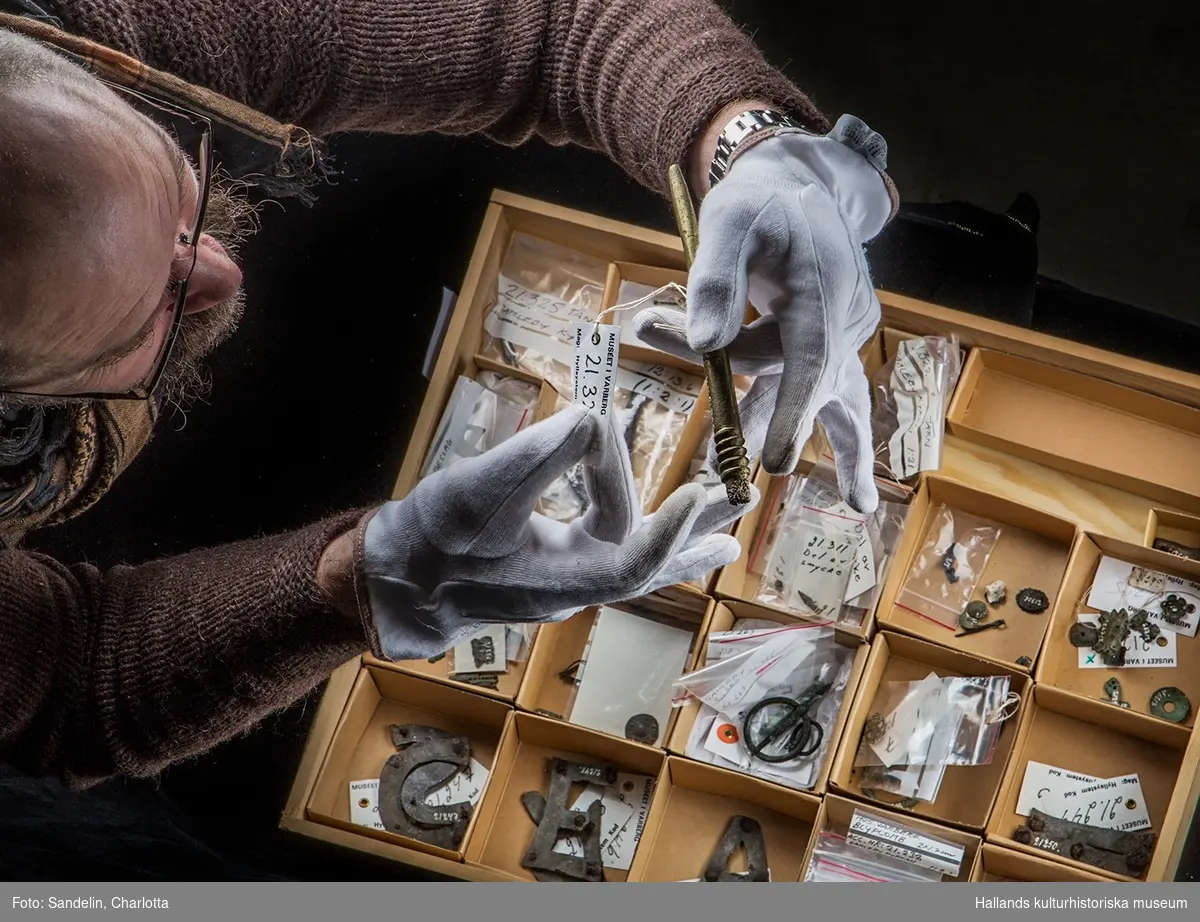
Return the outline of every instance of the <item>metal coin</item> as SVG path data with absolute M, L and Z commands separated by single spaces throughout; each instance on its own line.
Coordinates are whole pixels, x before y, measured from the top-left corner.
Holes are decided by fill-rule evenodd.
M 1049 605 L 1048 597 L 1043 591 L 1032 588 L 1024 588 L 1017 593 L 1016 600 L 1018 607 L 1023 611 L 1034 614 L 1039 614 L 1045 611 Z
M 652 745 L 657 741 L 660 729 L 657 719 L 649 714 L 642 713 L 632 716 L 627 722 L 625 728 L 625 737 L 633 741 Z
M 1178 687 L 1163 687 L 1153 693 L 1149 702 L 1149 709 L 1153 716 L 1175 723 L 1181 723 L 1186 720 L 1190 712 L 1190 701 Z

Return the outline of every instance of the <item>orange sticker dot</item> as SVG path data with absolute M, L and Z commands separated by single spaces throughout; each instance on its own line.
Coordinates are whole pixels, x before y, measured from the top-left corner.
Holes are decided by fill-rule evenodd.
M 739 739 L 738 731 L 734 725 L 726 723 L 719 726 L 717 730 L 717 737 L 723 742 L 729 744 L 737 743 Z

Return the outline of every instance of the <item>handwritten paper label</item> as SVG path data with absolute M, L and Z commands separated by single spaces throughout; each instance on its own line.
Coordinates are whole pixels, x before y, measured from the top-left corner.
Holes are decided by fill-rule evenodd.
M 833 515 L 844 521 L 857 541 L 854 551 L 853 566 L 844 599 L 847 602 L 860 596 L 874 588 L 877 579 L 873 548 L 868 527 L 862 516 L 854 511 L 847 503 L 840 502 L 823 511 L 828 515 Z
M 923 471 L 936 470 L 940 463 L 945 398 L 936 360 L 929 354 L 928 345 L 923 338 L 901 342 L 894 361 L 890 384 L 897 413 L 897 428 L 888 443 L 890 465 L 893 472 L 902 480 Z
M 498 284 L 496 301 L 487 314 L 484 321 L 485 331 L 492 336 L 531 350 L 570 366 L 575 324 L 593 320 L 594 314 L 589 309 L 531 289 L 502 275 Z
M 1049 808 L 1057 797 L 1064 791 L 1073 789 L 1081 785 L 1094 783 L 1102 779 L 1081 773 L 1070 771 L 1040 762 L 1031 761 L 1027 764 L 1015 812 L 1017 816 L 1027 817 L 1031 809 L 1035 808 L 1047 813 L 1051 812 Z
M 606 418 L 612 410 L 613 394 L 620 343 L 620 330 L 618 326 L 603 324 L 579 324 L 574 329 L 573 381 L 573 403 L 587 408 L 595 417 Z
M 384 831 L 384 826 L 380 820 L 377 799 L 379 783 L 379 779 L 365 779 L 349 782 L 350 819 L 353 824 Z
M 481 797 L 489 775 L 488 769 L 472 757 L 466 769 L 459 772 L 451 778 L 449 782 L 426 796 L 425 804 L 435 807 L 466 802 L 475 805 Z
M 847 836 L 847 841 L 856 846 L 885 856 L 955 877 L 959 874 L 965 852 L 964 848 L 953 843 L 925 835 L 909 827 L 881 820 L 855 810 Z
M 621 389 L 649 397 L 672 411 L 687 414 L 694 408 L 703 385 L 703 377 L 665 365 L 634 362 L 621 363 L 617 373 L 617 383 Z
M 1137 633 L 1130 633 L 1126 638 L 1124 644 L 1126 652 L 1125 662 L 1123 668 L 1173 668 L 1177 666 L 1177 637 L 1172 631 L 1162 631 L 1159 636 L 1147 644 Z M 1101 655 L 1091 648 L 1077 648 L 1079 669 L 1113 669 L 1104 664 Z M 1099 616 L 1088 614 L 1079 614 L 1077 618 L 1079 622 L 1095 626 L 1099 624 Z
M 804 522 L 797 530 L 799 539 L 793 563 L 794 569 L 791 602 L 802 610 L 821 617 L 836 617 L 844 602 L 855 560 L 858 538 L 849 531 L 824 522 L 819 526 Z
M 1150 621 L 1158 625 L 1162 631 L 1182 634 L 1188 637 L 1195 637 L 1200 626 L 1200 582 L 1165 573 L 1149 570 L 1115 558 L 1106 556 L 1101 558 L 1087 601 L 1089 607 L 1102 611 L 1107 611 L 1124 608 L 1131 611 L 1140 609 L 1146 611 Z M 1175 595 L 1196 607 L 1195 612 L 1185 612 L 1179 624 L 1173 624 L 1163 619 L 1161 604 L 1168 595 Z
M 1151 828 L 1152 824 L 1149 817 L 1138 775 L 1134 774 L 1124 777 L 1093 781 L 1053 794 L 1047 798 L 1047 808 L 1043 811 L 1075 823 L 1122 831 L 1130 831 Z
M 947 711 L 948 703 L 947 686 L 935 672 L 914 686 L 886 719 L 887 731 L 881 740 L 868 743 L 885 766 L 924 764 L 936 726 Z
M 653 777 L 628 773 L 619 773 L 615 786 L 589 785 L 571 806 L 573 810 L 584 811 L 596 800 L 601 800 L 602 812 L 601 854 L 603 866 L 616 870 L 629 870 L 644 828 L 654 784 Z M 579 857 L 583 854 L 582 844 L 578 837 L 567 835 L 554 846 L 553 852 Z

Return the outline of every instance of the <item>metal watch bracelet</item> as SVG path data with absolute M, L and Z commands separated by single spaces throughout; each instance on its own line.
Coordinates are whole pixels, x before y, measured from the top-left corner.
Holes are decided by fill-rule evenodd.
M 754 141 L 785 131 L 796 131 L 808 133 L 804 127 L 789 116 L 773 110 L 758 109 L 742 112 L 729 121 L 724 127 L 716 142 L 716 148 L 709 172 L 710 185 L 714 186 L 727 175 L 735 157 Z

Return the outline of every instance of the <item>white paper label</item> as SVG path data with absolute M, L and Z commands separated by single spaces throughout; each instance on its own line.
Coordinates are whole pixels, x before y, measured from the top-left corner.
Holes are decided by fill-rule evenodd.
M 1136 633 L 1129 633 L 1124 643 L 1126 654 L 1124 666 L 1119 668 L 1173 668 L 1177 666 L 1177 637 L 1172 631 L 1162 631 L 1159 636 L 1148 644 Z M 1114 669 L 1104 664 L 1101 655 L 1091 648 L 1077 648 L 1079 669 Z M 1099 622 L 1099 615 L 1080 614 L 1076 617 L 1079 622 L 1096 626 Z
M 1152 828 L 1138 776 L 1134 775 L 1085 783 L 1046 797 L 1047 807 L 1044 812 L 1072 822 L 1122 831 L 1131 831 Z
M 609 416 L 612 411 L 613 392 L 620 346 L 620 327 L 606 324 L 579 324 L 574 329 L 573 378 L 573 403 L 586 407 L 594 416 L 602 419 Z
M 507 652 L 508 648 L 507 629 L 504 624 L 493 624 L 485 626 L 474 634 L 456 644 L 453 651 L 454 663 L 452 675 L 482 673 L 502 673 L 508 670 Z
M 567 303 L 556 297 L 532 290 L 502 275 L 498 282 L 497 300 L 484 319 L 484 329 L 492 336 L 535 351 L 569 366 L 571 361 L 575 324 L 593 320 L 593 314 L 582 306 Z
M 377 798 L 379 783 L 379 779 L 365 779 L 349 782 L 350 821 L 354 824 L 383 831 L 384 827 L 379 817 Z
M 879 854 L 955 877 L 959 874 L 965 851 L 963 847 L 924 835 L 910 828 L 879 820 L 860 813 L 856 810 L 847 835 L 847 841 L 857 846 Z
M 672 411 L 687 414 L 694 408 L 703 384 L 702 377 L 669 366 L 627 361 L 617 369 L 617 384 L 622 389 L 651 398 Z
M 884 765 L 889 768 L 901 764 L 920 763 L 928 750 L 932 735 L 948 706 L 947 687 L 940 677 L 933 672 L 913 688 L 887 717 L 887 731 L 881 740 L 869 744 Z
M 478 803 L 489 775 L 488 769 L 472 757 L 466 769 L 457 773 L 445 785 L 426 796 L 425 804 L 432 807 L 446 806 L 452 804 L 467 802 L 473 805 Z
M 858 538 L 830 523 L 823 522 L 821 531 L 810 525 L 803 525 L 797 530 L 799 539 L 795 548 L 793 586 L 791 603 L 812 614 L 823 617 L 836 617 L 844 603 L 851 572 L 854 566 Z
M 617 870 L 629 870 L 643 831 L 653 789 L 654 778 L 647 776 L 620 772 L 615 786 L 608 788 L 590 784 L 571 806 L 573 810 L 584 811 L 596 800 L 601 800 L 602 814 L 601 854 L 603 866 Z M 583 853 L 582 843 L 577 837 L 568 835 L 559 840 L 554 847 L 553 852 L 580 857 Z
M 904 480 L 922 471 L 936 470 L 940 463 L 945 398 L 934 357 L 930 355 L 924 339 L 902 341 L 895 358 L 890 384 L 896 405 L 898 426 L 888 442 L 890 465 L 894 473 Z
M 778 685 L 812 653 L 813 644 L 789 632 L 767 640 L 754 650 L 745 654 L 736 669 L 710 689 L 698 695 L 705 703 L 719 711 L 728 712 L 737 710 L 739 705 L 755 690 L 764 691 Z
M 839 502 L 825 511 L 826 514 L 836 516 L 849 526 L 857 539 L 854 555 L 853 567 L 845 595 L 844 601 L 849 601 L 858 597 L 874 588 L 877 579 L 873 548 L 870 538 L 869 530 L 863 518 L 844 502 Z
M 1017 816 L 1027 817 L 1033 807 L 1049 814 L 1049 807 L 1062 792 L 1101 780 L 1092 776 L 1059 768 L 1051 765 L 1030 760 L 1027 764 L 1015 812 Z
M 1102 611 L 1109 611 L 1124 608 L 1131 611 L 1141 609 L 1147 612 L 1149 620 L 1157 625 L 1165 632 L 1179 633 L 1189 637 L 1195 637 L 1200 623 L 1200 582 L 1135 566 L 1129 562 L 1106 556 L 1100 561 L 1087 602 L 1089 607 Z M 1196 606 L 1196 611 L 1185 613 L 1181 624 L 1171 624 L 1162 618 L 1161 601 L 1168 595 L 1175 595 L 1184 599 L 1186 603 Z M 1161 588 L 1147 589 L 1147 585 Z

